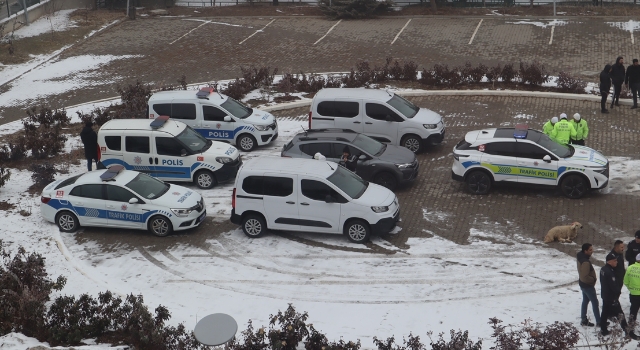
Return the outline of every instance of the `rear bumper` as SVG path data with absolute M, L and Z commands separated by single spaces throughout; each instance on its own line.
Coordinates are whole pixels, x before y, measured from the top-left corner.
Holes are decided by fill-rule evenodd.
M 398 210 L 396 214 L 391 218 L 384 218 L 380 220 L 376 223 L 371 226 L 372 234 L 377 235 L 387 234 L 394 229 L 397 223 L 400 219 L 400 210 Z
M 235 209 L 232 209 L 230 220 L 233 224 L 240 225 L 241 223 L 241 216 L 235 213 Z
M 240 155 L 237 162 L 224 164 L 222 167 L 215 172 L 216 178 L 218 182 L 224 182 L 229 181 L 235 179 L 236 176 L 239 169 L 243 163 Z
M 464 177 L 460 175 L 455 174 L 453 170 L 451 172 L 451 176 L 453 180 L 460 181 L 464 181 Z

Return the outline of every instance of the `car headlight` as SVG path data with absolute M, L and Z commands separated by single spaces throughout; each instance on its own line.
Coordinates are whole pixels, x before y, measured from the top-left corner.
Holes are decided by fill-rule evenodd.
M 215 157 L 216 161 L 222 164 L 224 164 L 229 163 L 233 161 L 233 159 L 229 157 Z
M 403 169 L 411 167 L 413 163 L 404 163 L 400 164 L 395 164 L 399 169 Z
M 267 125 L 263 126 L 264 125 L 253 125 L 256 129 L 256 130 L 260 131 L 264 131 L 268 129 L 268 126 Z
M 193 210 L 191 209 L 171 209 L 171 210 L 176 216 L 181 217 L 185 217 L 189 215 L 190 215 Z
M 423 124 L 423 127 L 427 129 L 433 129 L 437 128 L 437 124 Z
M 385 212 L 389 210 L 389 207 L 387 206 L 372 206 L 371 209 L 376 213 L 380 213 Z

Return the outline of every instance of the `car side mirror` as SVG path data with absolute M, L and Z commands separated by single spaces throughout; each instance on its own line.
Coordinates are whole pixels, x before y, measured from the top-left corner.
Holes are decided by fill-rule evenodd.
M 551 161 L 551 157 L 549 155 L 545 155 L 543 158 L 543 162 L 544 161 L 548 163 L 552 162 Z
M 334 198 L 330 195 L 326 195 L 325 200 L 326 203 L 332 203 L 334 202 Z
M 225 116 L 223 120 L 226 122 L 231 122 L 232 120 L 230 116 Z
M 366 155 L 362 154 L 358 157 L 359 160 L 364 161 L 368 159 L 368 157 Z
M 181 149 L 181 154 L 179 154 L 183 157 L 187 155 L 187 151 L 185 149 Z
M 138 199 L 134 197 L 133 199 L 132 197 L 129 201 L 129 204 L 136 204 L 138 203 Z
M 388 122 L 392 122 L 393 120 L 393 118 L 391 116 L 387 114 L 385 118 L 386 121 Z

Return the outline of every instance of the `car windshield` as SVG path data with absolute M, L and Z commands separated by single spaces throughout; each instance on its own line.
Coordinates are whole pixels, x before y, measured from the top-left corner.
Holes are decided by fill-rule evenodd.
M 338 166 L 335 172 L 330 176 L 326 179 L 329 181 L 340 189 L 352 198 L 356 199 L 360 197 L 366 190 L 368 186 L 368 182 L 365 181 L 357 175 L 348 170 L 342 166 Z
M 384 144 L 363 134 L 359 134 L 353 141 L 352 144 L 357 147 L 372 155 L 379 155 L 383 153 L 386 148 L 386 144 Z
M 574 148 L 570 146 L 560 144 L 552 140 L 545 134 L 541 134 L 540 138 L 537 142 L 538 144 L 546 149 L 551 152 L 559 158 L 566 158 L 572 156 L 574 152 Z
M 221 104 L 221 107 L 230 113 L 235 117 L 240 119 L 244 119 L 251 115 L 253 111 L 252 108 L 250 108 L 228 96 L 227 101 Z
M 407 118 L 412 118 L 419 112 L 419 108 L 407 100 L 395 94 L 394 97 L 390 99 L 387 103 L 404 115 Z
M 190 127 L 188 125 L 185 130 L 175 137 L 187 148 L 190 153 L 200 153 L 205 151 L 211 146 L 212 142 L 206 139 L 200 134 Z
M 131 181 L 125 185 L 125 186 L 133 191 L 142 197 L 146 199 L 155 199 L 161 196 L 169 190 L 169 186 L 163 182 L 148 175 L 140 173 Z

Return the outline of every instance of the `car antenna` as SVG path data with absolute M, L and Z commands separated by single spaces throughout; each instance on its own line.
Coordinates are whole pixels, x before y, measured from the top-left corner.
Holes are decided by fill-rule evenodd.
M 306 131 L 302 125 L 300 125 L 306 137 L 307 135 L 307 129 Z
M 332 166 L 331 168 L 331 166 L 328 161 L 327 164 L 331 169 L 332 171 L 335 170 Z
M 223 98 L 218 89 L 218 83 L 215 81 L 209 84 L 209 85 L 214 88 L 214 89 L 218 94 L 221 99 Z
M 384 90 L 390 95 L 388 96 L 393 97 L 393 95 L 388 91 L 390 90 L 386 89 Z

